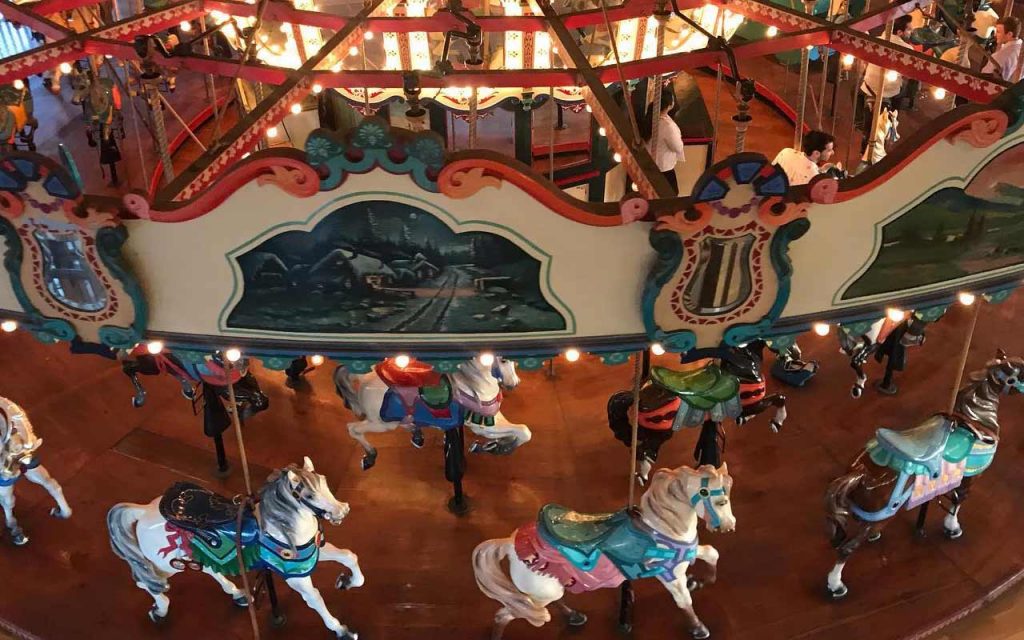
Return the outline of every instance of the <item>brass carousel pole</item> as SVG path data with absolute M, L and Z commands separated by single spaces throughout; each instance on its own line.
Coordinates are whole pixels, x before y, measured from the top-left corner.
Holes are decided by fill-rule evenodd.
M 887 72 L 880 68 L 879 79 L 877 85 L 872 88 L 875 94 L 871 120 L 867 132 L 867 143 L 868 141 L 866 161 L 869 166 L 873 163 L 874 157 L 874 141 L 878 124 L 880 118 L 885 84 L 885 76 Z M 886 42 L 890 42 L 893 30 L 894 20 L 891 19 L 887 21 L 883 37 Z

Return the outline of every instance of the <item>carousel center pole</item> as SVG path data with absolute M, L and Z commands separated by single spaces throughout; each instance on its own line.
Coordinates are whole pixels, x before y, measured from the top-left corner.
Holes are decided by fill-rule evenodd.
M 629 412 L 629 417 L 631 430 L 630 467 L 628 479 L 628 500 L 627 509 L 631 511 L 635 506 L 635 489 L 637 470 L 638 432 L 638 412 L 640 391 L 643 379 L 650 365 L 650 353 L 647 349 L 636 353 L 634 359 L 633 402 Z M 620 595 L 619 628 L 626 633 L 632 630 L 633 607 L 635 596 L 631 585 L 631 581 L 627 579 L 622 583 Z

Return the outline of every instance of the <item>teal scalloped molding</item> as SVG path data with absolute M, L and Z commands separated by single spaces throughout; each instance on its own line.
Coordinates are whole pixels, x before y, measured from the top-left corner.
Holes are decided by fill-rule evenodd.
M 318 170 L 321 176 L 320 191 L 333 190 L 342 184 L 349 175 L 366 173 L 379 166 L 388 172 L 397 175 L 409 175 L 418 186 L 430 192 L 438 192 L 437 178 L 445 162 L 444 142 L 437 134 L 429 131 L 406 135 L 391 129 L 388 123 L 378 118 L 366 118 L 343 137 L 325 129 L 314 130 L 308 137 L 305 148 L 309 164 Z

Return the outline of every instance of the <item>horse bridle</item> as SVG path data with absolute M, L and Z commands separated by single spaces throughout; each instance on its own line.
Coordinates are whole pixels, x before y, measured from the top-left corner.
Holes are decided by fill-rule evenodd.
M 302 495 L 302 491 L 306 486 L 304 481 L 300 481 L 297 485 L 291 488 L 291 495 L 295 500 L 310 510 L 317 518 L 323 519 L 327 519 L 327 511 L 311 503 Z
M 716 529 L 720 527 L 721 523 L 721 519 L 714 507 L 712 500 L 713 498 L 726 495 L 726 488 L 712 489 L 709 488 L 709 477 L 702 477 L 700 487 L 695 495 L 691 498 L 690 503 L 693 508 L 699 504 L 703 503 L 705 514 L 709 519 L 709 524 Z
M 504 378 L 499 365 L 500 360 L 496 356 L 491 366 L 491 376 L 497 380 L 501 384 L 504 380 Z

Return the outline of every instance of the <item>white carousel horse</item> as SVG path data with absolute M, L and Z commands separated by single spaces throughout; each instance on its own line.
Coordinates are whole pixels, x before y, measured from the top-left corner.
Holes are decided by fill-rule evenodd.
M 876 124 L 875 130 L 864 151 L 859 168 L 862 171 L 868 167 L 881 161 L 887 154 L 887 148 L 896 143 L 900 138 L 898 131 L 898 110 L 883 107 L 880 112 L 879 118 Z
M 348 423 L 349 434 L 363 446 L 365 453 L 362 464 L 364 471 L 375 464 L 377 452 L 367 439 L 365 434 L 386 432 L 402 427 L 413 431 L 412 441 L 415 447 L 423 447 L 422 426 L 430 426 L 446 430 L 464 425 L 488 442 L 473 442 L 471 452 L 506 455 L 528 442 L 532 436 L 528 426 L 509 422 L 500 411 L 502 391 L 514 389 L 520 382 L 514 361 L 497 356 L 483 355 L 460 364 L 455 372 L 439 376 L 427 365 L 414 360 L 400 368 L 390 359 L 358 378 L 349 373 L 343 365 L 336 370 L 334 377 L 337 392 L 361 421 Z M 390 385 L 383 380 L 379 372 L 412 370 L 417 366 L 422 367 L 420 377 L 425 380 L 431 375 L 432 389 L 440 388 L 440 412 L 428 411 L 424 402 L 431 402 L 424 394 L 417 397 L 417 389 L 423 391 L 424 385 L 417 383 L 407 387 Z
M 247 594 L 224 576 L 239 574 L 239 549 L 245 569 L 266 569 L 282 577 L 323 620 L 338 639 L 354 640 L 358 637 L 328 611 L 321 593 L 313 585 L 310 575 L 320 561 L 336 562 L 351 570 L 351 576 L 341 574 L 334 585 L 338 588 L 361 587 L 365 582 L 356 554 L 346 549 L 339 549 L 324 539 L 320 518 L 339 526 L 351 508 L 333 496 L 323 475 L 316 473 L 308 456 L 302 466 L 293 465 L 274 471 L 260 491 L 255 510 L 190 483 L 177 483 L 161 497 L 146 504 L 119 503 L 110 509 L 107 519 L 112 551 L 129 564 L 136 584 L 154 599 L 148 616 L 156 623 L 162 622 L 169 610 L 169 578 L 187 568 L 201 571 L 211 576 L 239 607 L 249 605 Z
M 575 513 L 557 505 L 544 506 L 537 521 L 519 529 L 508 538 L 487 540 L 476 547 L 472 555 L 476 582 L 483 593 L 503 605 L 495 615 L 492 640 L 500 640 L 507 624 L 519 617 L 538 627 L 551 620 L 546 606 L 556 602 L 573 627 L 585 624 L 586 616 L 561 602 L 566 589 L 576 593 L 617 586 L 625 580 L 658 576 L 686 617 L 693 639 L 709 638 L 710 633 L 694 612 L 690 590 L 700 585 L 687 577 L 688 568 L 699 558 L 710 566 L 709 584 L 716 579 L 718 551 L 710 545 L 698 545 L 697 533 L 698 519 L 703 519 L 711 531 L 733 531 L 737 523 L 730 505 L 731 478 L 724 463 L 719 469 L 707 464 L 695 470 L 685 466 L 671 470 L 659 468 L 641 499 L 639 513 L 627 509 L 613 514 L 592 515 Z M 502 560 L 508 558 L 509 571 L 503 569 Z
M 14 515 L 15 500 L 14 485 L 22 476 L 45 489 L 58 505 L 49 511 L 52 516 L 62 519 L 71 518 L 72 510 L 65 499 L 61 486 L 38 461 L 35 456 L 44 441 L 35 435 L 28 417 L 22 408 L 6 398 L 0 397 L 0 502 L 5 514 L 7 527 L 10 531 L 13 544 L 20 546 L 26 544 L 29 540 L 20 527 Z

